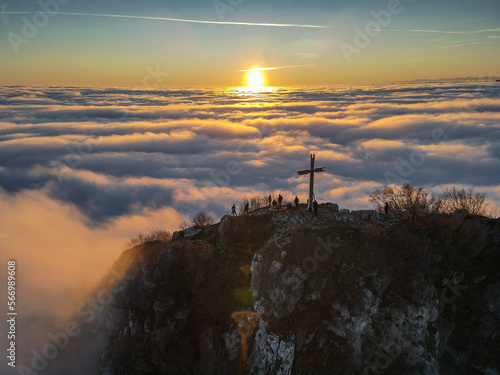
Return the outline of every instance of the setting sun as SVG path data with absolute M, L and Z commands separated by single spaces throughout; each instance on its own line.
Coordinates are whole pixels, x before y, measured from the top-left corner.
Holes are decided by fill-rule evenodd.
M 263 85 L 264 83 L 264 76 L 261 71 L 252 71 L 247 75 L 246 80 L 248 85 L 254 87 L 259 87 Z

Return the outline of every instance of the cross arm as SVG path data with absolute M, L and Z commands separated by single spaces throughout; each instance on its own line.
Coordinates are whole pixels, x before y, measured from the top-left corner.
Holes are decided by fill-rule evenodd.
M 324 167 L 319 167 L 314 169 L 313 171 L 316 172 L 323 172 L 325 171 L 325 167 L 323 166 Z
M 299 170 L 296 172 L 300 175 L 303 175 L 311 173 L 311 170 L 307 169 L 303 169 L 305 170 Z

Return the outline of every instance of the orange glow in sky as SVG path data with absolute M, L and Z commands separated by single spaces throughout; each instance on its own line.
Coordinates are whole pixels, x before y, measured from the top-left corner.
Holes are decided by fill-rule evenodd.
M 8 32 L 0 33 L 0 85 L 14 85 L 154 87 L 233 87 L 241 85 L 255 89 L 270 84 L 274 87 L 348 85 L 444 78 L 494 76 L 499 74 L 500 47 L 499 0 L 482 0 L 480 5 L 466 0 L 442 1 L 393 1 L 377 3 L 367 0 L 356 1 L 262 2 L 201 1 L 175 2 L 175 6 L 164 2 L 148 2 L 147 6 L 131 1 L 108 0 L 105 7 L 97 0 L 73 1 L 57 10 L 57 15 L 49 14 L 32 1 L 16 0 L 0 10 L 0 22 Z M 39 18 L 48 20 L 43 26 L 36 26 Z M 254 64 L 260 66 L 247 70 L 240 69 Z

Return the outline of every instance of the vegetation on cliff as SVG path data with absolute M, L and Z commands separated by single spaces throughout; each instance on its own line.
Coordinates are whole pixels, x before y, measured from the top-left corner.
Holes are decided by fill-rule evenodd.
M 500 221 L 470 214 L 462 209 L 451 214 L 436 209 L 404 217 L 405 208 L 386 214 L 375 211 L 339 211 L 335 204 L 321 204 L 318 215 L 299 209 L 262 208 L 238 217 L 224 217 L 220 223 L 201 229 L 191 228 L 174 234 L 172 241 L 154 241 L 135 248 L 137 255 L 127 274 L 132 280 L 116 300 L 114 309 L 126 312 L 127 317 L 113 334 L 102 360 L 103 374 L 228 374 L 247 372 L 254 374 L 459 374 L 492 373 L 500 368 L 500 338 L 498 334 L 500 303 Z M 240 362 L 241 338 L 231 315 L 239 310 L 259 313 L 259 319 L 248 341 L 248 361 L 243 370 Z

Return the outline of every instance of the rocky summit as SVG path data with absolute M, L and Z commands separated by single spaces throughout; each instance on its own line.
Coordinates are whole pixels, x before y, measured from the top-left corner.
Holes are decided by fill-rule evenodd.
M 339 211 L 337 204 L 321 204 L 317 216 L 303 209 L 264 208 L 238 217 L 224 216 L 218 224 L 203 228 L 196 227 L 175 233 L 171 242 L 149 242 L 126 251 L 123 256 L 132 260 L 124 275 L 128 281 L 116 294 L 107 307 L 107 319 L 114 319 L 113 328 L 101 359 L 101 373 L 106 375 L 205 374 L 498 374 L 500 367 L 500 221 L 461 213 L 427 215 L 411 222 L 373 211 Z

